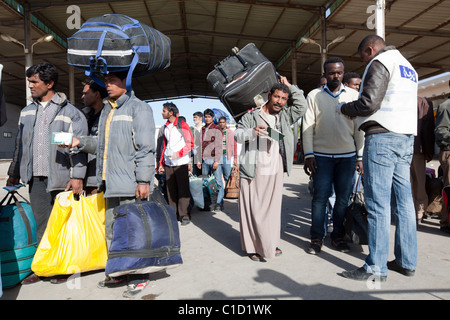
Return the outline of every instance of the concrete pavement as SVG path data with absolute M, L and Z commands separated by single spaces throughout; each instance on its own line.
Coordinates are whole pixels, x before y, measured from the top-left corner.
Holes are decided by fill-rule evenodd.
M 327 236 L 322 252 L 317 257 L 304 252 L 309 243 L 310 213 L 311 198 L 307 190 L 308 177 L 304 174 L 302 165 L 295 165 L 291 176 L 284 179 L 281 248 L 283 252 L 282 256 L 262 262 L 251 261 L 241 249 L 237 200 L 225 200 L 225 210 L 212 213 L 199 211 L 195 208 L 192 213 L 192 223 L 180 227 L 183 262 L 181 266 L 151 275 L 151 284 L 132 300 L 278 300 L 315 299 L 364 300 L 389 299 L 445 300 L 450 299 L 450 246 L 449 235 L 439 231 L 439 220 L 428 219 L 418 226 L 418 268 L 414 277 L 408 278 L 394 272 L 389 272 L 387 282 L 371 284 L 345 279 L 339 274 L 344 270 L 352 269 L 362 266 L 367 252 L 367 246 L 350 244 L 352 251 L 348 253 L 341 253 L 334 250 Z M 95 284 L 104 278 L 102 270 L 76 276 L 63 284 L 52 284 L 46 281 L 4 290 L 2 300 L 128 300 L 122 297 L 125 286 L 100 290 Z M 0 186 L 4 187 L 9 163 L 0 161 Z M 391 249 L 389 260 L 393 259 L 393 226 L 391 232 Z M 437 160 L 429 164 L 437 170 Z M 28 197 L 25 187 L 21 194 Z M 5 194 L 3 188 L 0 192 L 1 199 Z

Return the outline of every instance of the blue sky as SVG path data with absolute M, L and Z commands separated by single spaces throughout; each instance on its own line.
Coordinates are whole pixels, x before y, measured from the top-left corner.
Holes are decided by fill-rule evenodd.
M 153 110 L 155 123 L 156 126 L 162 126 L 165 122 L 162 117 L 161 113 L 163 107 L 162 107 L 165 102 L 173 102 L 178 108 L 180 112 L 180 115 L 185 116 L 187 122 L 190 126 L 194 126 L 193 119 L 193 113 L 197 111 L 203 112 L 206 108 L 217 108 L 226 112 L 230 114 L 226 109 L 219 99 L 211 99 L 197 98 L 193 99 L 187 98 L 180 99 L 168 99 L 167 101 L 163 101 L 149 102 L 149 103 Z

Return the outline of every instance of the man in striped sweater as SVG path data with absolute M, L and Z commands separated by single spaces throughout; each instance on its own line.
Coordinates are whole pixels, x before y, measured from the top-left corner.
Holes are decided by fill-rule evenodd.
M 333 211 L 333 231 L 331 235 L 332 244 L 338 251 L 349 252 L 349 247 L 344 239 L 345 231 L 343 224 L 345 212 L 352 190 L 355 167 L 358 171 L 362 169 L 362 156 L 364 140 L 363 132 L 359 131 L 355 120 L 336 112 L 336 106 L 342 102 L 349 102 L 358 98 L 358 92 L 342 84 L 344 72 L 344 61 L 339 58 L 331 57 L 324 64 L 325 75 L 328 81 L 323 87 L 315 89 L 307 95 L 308 109 L 303 119 L 303 145 L 305 157 L 305 172 L 313 177 L 313 186 L 311 240 L 307 253 L 316 254 L 320 252 L 326 232 L 326 209 L 327 201 L 331 194 L 334 185 L 336 200 Z

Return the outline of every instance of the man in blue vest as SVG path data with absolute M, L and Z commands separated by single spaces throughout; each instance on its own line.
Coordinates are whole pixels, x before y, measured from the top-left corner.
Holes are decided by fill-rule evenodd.
M 383 39 L 376 35 L 370 35 L 363 39 L 358 48 L 359 55 L 367 66 L 362 80 L 359 99 L 352 102 L 338 105 L 337 112 L 352 117 L 357 117 L 359 129 L 365 131 L 365 142 L 363 158 L 364 178 L 364 193 L 368 215 L 368 238 L 369 254 L 366 258 L 364 266 L 355 270 L 342 272 L 344 277 L 356 280 L 372 280 L 385 281 L 387 277 L 387 269 L 399 272 L 407 276 L 414 275 L 417 257 L 416 221 L 410 181 L 410 166 L 413 153 L 414 137 L 417 133 L 417 99 L 418 75 L 412 66 L 395 47 L 386 45 Z M 391 203 L 396 225 L 394 252 L 395 260 L 388 262 L 389 238 L 391 215 Z

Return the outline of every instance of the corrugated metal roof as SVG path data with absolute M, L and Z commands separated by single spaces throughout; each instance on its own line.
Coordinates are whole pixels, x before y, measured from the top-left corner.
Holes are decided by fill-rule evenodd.
M 371 14 L 366 12 L 368 7 L 376 2 L 372 0 L 302 1 L 298 0 L 221 0 L 137 0 L 131 1 L 109 0 L 55 0 L 41 1 L 29 0 L 33 16 L 38 21 L 41 28 L 33 26 L 31 37 L 33 42 L 44 34 L 42 24 L 52 30 L 64 40 L 76 31 L 68 29 L 66 23 L 71 13 L 66 12 L 69 5 L 78 5 L 81 11 L 81 23 L 91 17 L 109 13 L 125 14 L 151 26 L 168 35 L 172 41 L 172 63 L 170 68 L 156 74 L 134 79 L 133 85 L 136 95 L 142 99 L 172 99 L 178 96 L 209 97 L 214 95 L 205 78 L 217 62 L 226 57 L 233 46 L 242 47 L 252 41 L 277 66 L 279 73 L 292 79 L 292 54 L 295 47 L 297 78 L 298 85 L 307 93 L 316 86 L 321 70 L 321 59 L 319 46 L 301 43 L 300 38 L 306 36 L 321 42 L 320 13 L 327 11 L 326 44 L 339 36 L 345 36 L 345 42 L 330 45 L 328 55 L 339 56 L 344 59 L 347 71 L 363 72 L 364 67 L 357 53 L 357 46 L 364 36 L 375 31 L 368 29 L 366 23 Z M 450 27 L 449 23 L 450 1 L 426 0 L 387 0 L 386 21 L 386 40 L 400 49 L 416 68 L 422 79 L 448 70 L 450 65 Z M 20 106 L 25 102 L 24 59 L 22 46 L 0 40 L 0 61 L 4 66 L 3 77 L 7 100 Z M 56 64 L 60 73 L 60 90 L 69 93 L 69 69 L 65 55 L 64 41 L 34 45 L 34 62 L 49 61 Z M 0 5 L 0 33 L 9 34 L 24 43 L 24 35 L 21 8 L 26 2 L 21 0 L 1 0 Z M 77 105 L 81 106 L 80 95 L 85 77 L 82 71 L 75 70 L 75 95 Z

